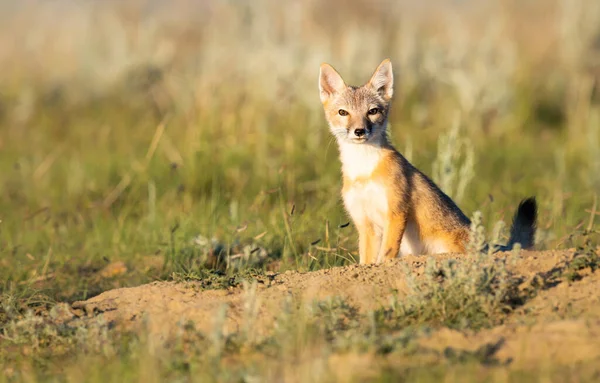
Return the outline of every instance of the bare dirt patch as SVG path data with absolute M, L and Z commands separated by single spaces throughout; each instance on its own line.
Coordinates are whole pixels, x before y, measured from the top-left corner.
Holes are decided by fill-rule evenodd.
M 435 330 L 419 339 L 420 348 L 456 355 L 467 353 L 489 353 L 497 361 L 523 367 L 533 363 L 542 364 L 548 362 L 563 364 L 600 360 L 600 272 L 594 272 L 593 268 L 573 267 L 575 250 L 561 251 L 523 252 L 509 267 L 522 281 L 520 288 L 537 287 L 535 297 L 515 309 L 501 325 L 479 331 L 460 331 L 443 328 Z M 71 312 L 85 320 L 100 314 L 118 329 L 136 329 L 143 325 L 155 336 L 167 340 L 183 322 L 193 321 L 200 331 L 210 331 L 213 327 L 217 313 L 224 304 L 228 306 L 224 332 L 235 332 L 242 325 L 246 292 L 240 287 L 218 290 L 204 290 L 199 282 L 157 282 L 132 288 L 124 288 L 108 291 L 88 300 L 73 304 Z M 310 272 L 289 272 L 259 277 L 255 297 L 260 307 L 255 328 L 257 333 L 269 332 L 284 300 L 290 297 L 303 301 L 333 297 L 341 297 L 362 312 L 374 311 L 395 294 L 401 297 L 407 293 L 406 274 L 419 275 L 424 273 L 426 257 L 406 257 L 388 264 L 363 266 L 355 265 Z M 472 262 L 472 258 L 464 255 L 439 255 L 436 260 L 453 259 L 462 262 Z M 498 254 L 499 260 L 508 255 Z

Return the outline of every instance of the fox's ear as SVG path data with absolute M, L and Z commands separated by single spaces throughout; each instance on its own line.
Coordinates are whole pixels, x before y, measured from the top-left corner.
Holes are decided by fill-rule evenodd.
M 368 83 L 368 85 L 372 87 L 375 90 L 387 101 L 391 100 L 393 93 L 393 74 L 391 61 L 389 59 L 385 59 L 378 67 L 375 71 Z
M 324 63 L 320 66 L 319 87 L 321 100 L 323 103 L 329 99 L 333 94 L 341 92 L 346 88 L 346 86 L 342 78 L 336 70 L 328 64 Z

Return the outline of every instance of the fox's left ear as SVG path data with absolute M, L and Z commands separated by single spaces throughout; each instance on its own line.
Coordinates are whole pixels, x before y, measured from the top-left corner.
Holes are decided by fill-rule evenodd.
M 385 59 L 378 67 L 375 71 L 368 83 L 368 85 L 378 92 L 386 101 L 390 101 L 393 95 L 393 74 L 391 61 L 389 59 Z

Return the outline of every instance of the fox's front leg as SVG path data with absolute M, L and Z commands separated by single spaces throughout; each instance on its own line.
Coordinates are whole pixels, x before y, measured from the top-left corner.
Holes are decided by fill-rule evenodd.
M 380 238 L 377 236 L 373 226 L 370 222 L 364 222 L 360 225 L 356 225 L 359 233 L 359 248 L 360 264 L 367 264 L 376 262 L 380 243 Z
M 407 216 L 405 213 L 393 212 L 388 215 L 384 228 L 381 246 L 377 259 L 377 263 L 380 263 L 386 260 L 396 258 L 400 250 L 401 242 L 406 228 Z

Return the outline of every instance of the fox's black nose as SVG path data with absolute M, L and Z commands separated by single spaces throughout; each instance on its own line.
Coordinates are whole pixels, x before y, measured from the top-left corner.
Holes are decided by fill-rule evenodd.
M 355 128 L 354 133 L 357 137 L 361 137 L 365 135 L 366 131 L 365 129 L 356 129 Z

